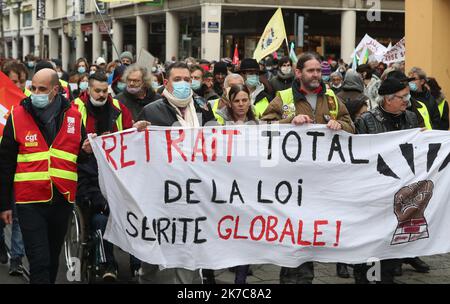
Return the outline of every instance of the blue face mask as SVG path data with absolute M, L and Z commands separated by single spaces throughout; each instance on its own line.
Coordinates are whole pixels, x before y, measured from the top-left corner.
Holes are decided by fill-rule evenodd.
M 152 83 L 152 88 L 155 90 L 157 90 L 160 86 L 158 82 L 154 81 Z
M 85 91 L 88 87 L 88 82 L 86 81 L 82 82 L 80 82 L 79 87 L 79 88 L 81 91 Z
M 34 68 L 34 62 L 33 61 L 29 61 L 28 63 L 27 61 L 27 65 L 30 69 L 33 68 Z
M 191 87 L 193 90 L 197 90 L 200 89 L 201 85 L 201 82 L 198 80 L 192 80 Z
M 80 65 L 77 70 L 79 74 L 82 74 L 86 72 L 86 68 L 81 66 Z
M 409 86 L 411 91 L 416 92 L 418 89 L 417 84 L 414 82 L 409 82 Z
M 191 87 L 189 83 L 185 81 L 180 81 L 176 82 L 173 82 L 173 95 L 177 98 L 183 100 L 188 98 L 191 94 Z
M 32 104 L 35 108 L 42 109 L 49 105 L 49 94 L 32 94 L 31 96 L 31 100 Z
M 329 82 L 330 78 L 330 76 L 322 76 L 322 80 L 325 82 Z
M 247 79 L 245 82 L 248 87 L 256 87 L 260 84 L 259 77 L 258 75 L 249 75 L 248 74 Z
M 117 84 L 117 88 L 119 91 L 123 91 L 127 86 L 127 84 L 123 82 L 118 82 Z

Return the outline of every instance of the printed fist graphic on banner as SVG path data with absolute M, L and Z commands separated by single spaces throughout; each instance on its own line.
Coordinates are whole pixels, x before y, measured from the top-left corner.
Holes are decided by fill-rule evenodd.
M 432 196 L 434 185 L 432 181 L 419 181 L 419 182 L 403 187 L 395 194 L 394 201 L 394 212 L 396 215 L 398 220 L 398 224 L 392 240 L 391 245 L 406 243 L 429 237 L 428 230 L 428 226 L 424 216 L 424 212 Z

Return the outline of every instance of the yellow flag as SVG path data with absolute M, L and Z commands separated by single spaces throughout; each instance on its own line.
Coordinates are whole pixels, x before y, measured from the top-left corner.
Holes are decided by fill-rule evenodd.
M 279 49 L 282 44 L 287 38 L 282 12 L 281 8 L 278 9 L 270 20 L 266 27 L 254 52 L 253 58 L 258 62 L 267 55 L 271 54 Z

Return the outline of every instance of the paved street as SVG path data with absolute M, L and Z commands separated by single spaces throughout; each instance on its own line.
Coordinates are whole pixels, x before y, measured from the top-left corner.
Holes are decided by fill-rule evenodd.
M 424 274 L 415 272 L 411 266 L 407 265 L 403 265 L 403 276 L 396 278 L 396 282 L 400 284 L 450 284 L 450 253 L 443 255 L 438 255 L 427 257 L 423 257 L 423 260 L 430 265 L 431 269 L 430 273 Z M 315 267 L 315 278 L 312 284 L 354 284 L 353 276 L 348 279 L 342 279 L 336 276 L 336 264 L 314 263 Z M 280 267 L 272 265 L 252 265 L 253 276 L 249 276 L 247 280 L 248 284 L 278 284 Z M 216 277 L 217 283 L 234 283 L 234 273 L 227 270 L 221 270 L 216 272 Z
M 444 255 L 437 255 L 423 258 L 431 267 L 430 273 L 425 274 L 417 273 L 410 265 L 403 265 L 403 276 L 395 278 L 399 284 L 450 284 L 450 254 Z M 249 284 L 278 284 L 280 267 L 272 265 L 252 265 L 253 276 L 249 276 L 247 280 Z M 353 277 L 346 279 L 341 279 L 336 276 L 336 268 L 335 264 L 315 263 L 315 268 L 316 274 L 313 284 L 353 284 Z M 136 280 L 130 276 L 128 262 L 128 255 L 116 247 L 115 254 L 119 264 L 119 282 L 125 284 L 136 283 Z M 26 284 L 27 282 L 24 278 L 18 277 L 12 277 L 8 275 L 9 264 L 3 265 L 0 264 L 0 284 Z M 233 284 L 235 274 L 226 269 L 216 271 L 216 281 L 220 284 Z M 66 274 L 67 269 L 65 265 L 63 253 L 61 256 L 60 269 L 57 281 L 58 284 L 63 284 L 72 283 L 67 281 Z M 5 231 L 6 235 L 9 235 L 9 227 Z M 9 244 L 7 236 L 7 244 Z

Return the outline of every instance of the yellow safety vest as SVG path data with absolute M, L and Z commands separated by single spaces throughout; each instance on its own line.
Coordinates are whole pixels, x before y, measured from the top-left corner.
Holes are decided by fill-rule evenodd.
M 256 119 L 260 120 L 262 116 L 265 111 L 269 105 L 269 101 L 266 96 L 264 98 L 257 102 L 254 107 L 254 112 Z
M 213 104 L 212 110 L 215 117 L 217 121 L 220 125 L 224 125 L 225 123 L 223 118 L 218 114 L 217 114 L 220 98 L 218 99 L 212 100 Z
M 74 102 L 82 116 L 83 125 L 86 126 L 87 116 L 87 109 L 83 101 L 79 98 L 77 98 Z M 116 126 L 118 131 L 122 131 L 123 130 L 122 113 L 120 113 L 116 121 Z M 121 110 L 120 106 L 120 102 L 116 99 L 113 99 L 113 105 L 119 110 Z
M 447 102 L 445 99 L 438 105 L 438 106 L 440 114 L 441 119 L 442 118 L 444 110 L 444 107 Z
M 422 106 L 421 108 L 417 108 L 418 111 L 422 117 L 424 121 L 425 125 L 425 126 L 428 130 L 432 130 L 432 124 L 431 126 L 430 116 L 427 108 L 425 104 L 424 103 L 417 100 L 418 103 Z
M 284 119 L 295 114 L 294 95 L 292 89 L 293 88 L 291 88 L 281 91 L 279 91 L 275 94 L 278 96 L 282 99 L 283 104 L 282 111 L 282 119 Z M 334 105 L 334 109 L 330 109 L 329 112 L 331 117 L 337 118 L 339 111 L 339 102 L 334 92 L 330 89 L 327 89 L 325 95 L 333 98 L 335 104 Z M 330 103 L 329 106 L 330 108 Z
M 32 95 L 31 91 L 29 91 L 26 87 L 24 90 L 24 94 L 28 97 L 30 97 Z

